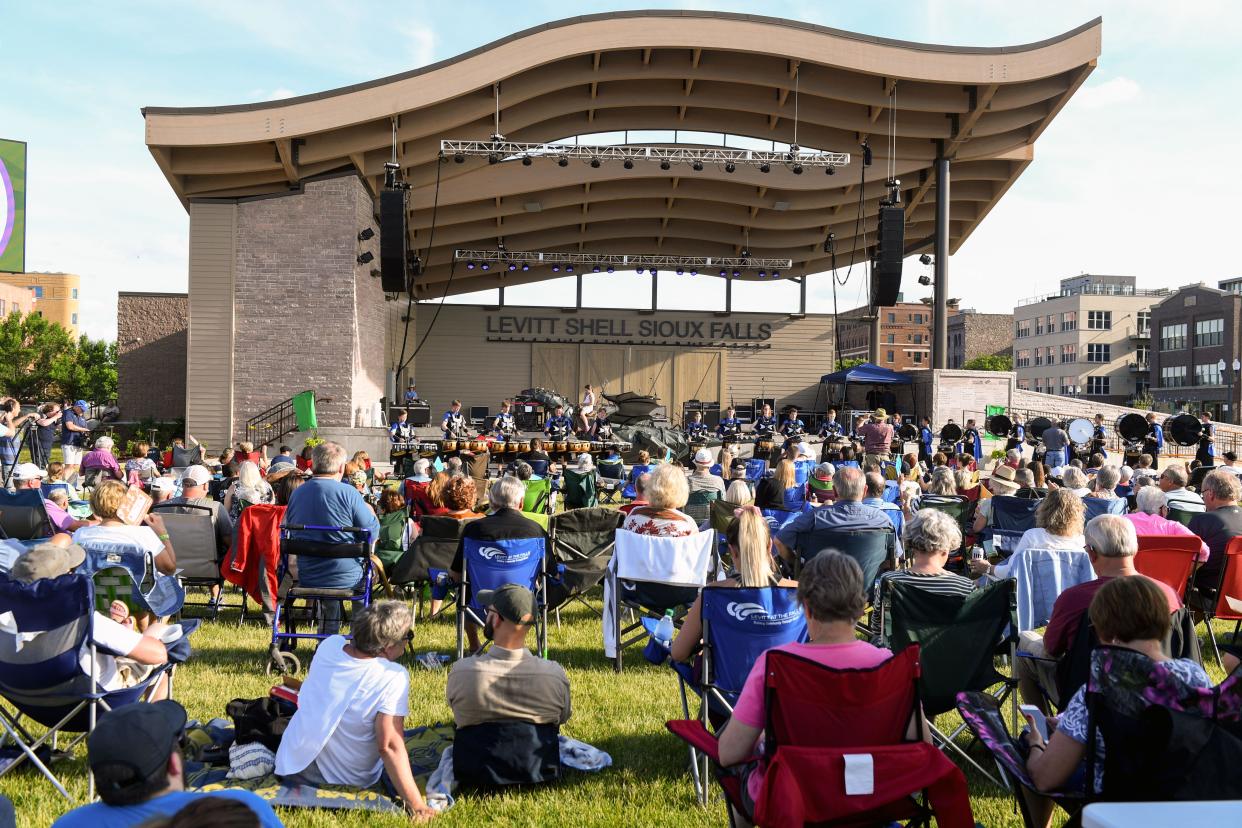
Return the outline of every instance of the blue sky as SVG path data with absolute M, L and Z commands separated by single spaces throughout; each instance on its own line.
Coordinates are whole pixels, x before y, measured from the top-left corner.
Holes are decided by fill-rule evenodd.
M 82 274 L 82 327 L 93 336 L 114 336 L 116 290 L 181 290 L 185 288 L 188 218 L 145 149 L 140 107 L 232 104 L 309 93 L 407 70 L 454 55 L 526 27 L 567 16 L 567 5 L 550 3 L 295 2 L 62 3 L 0 3 L 0 36 L 7 71 L 0 85 L 0 137 L 29 141 L 28 269 L 73 271 Z M 931 0 L 887 3 L 769 2 L 659 3 L 575 3 L 572 14 L 628 8 L 706 8 L 782 16 L 881 36 L 958 45 L 1009 45 L 1041 40 L 1103 15 L 1104 47 L 1099 67 L 1036 145 L 1036 160 L 951 262 L 951 294 L 982 311 L 1009 311 L 1018 299 L 1056 289 L 1059 278 L 1083 272 L 1135 274 L 1144 288 L 1216 281 L 1242 272 L 1222 243 L 1232 236 L 1228 161 L 1235 150 L 1242 119 L 1237 103 L 1242 71 L 1235 45 L 1242 40 L 1242 4 L 1208 0 L 1186 5 L 1142 0 L 1016 4 L 999 0 Z M 702 277 L 662 292 L 662 303 L 701 308 L 724 300 L 720 281 Z M 788 309 L 797 295 L 793 285 L 740 285 L 734 304 L 756 309 Z M 587 280 L 586 300 L 595 305 L 625 305 L 640 279 L 618 277 Z M 545 286 L 510 291 L 507 300 L 562 304 Z M 827 277 L 811 281 L 810 311 L 831 310 Z M 854 279 L 841 296 L 842 309 L 858 304 L 861 279 Z M 911 260 L 904 283 L 907 296 L 923 295 L 914 280 L 921 268 Z

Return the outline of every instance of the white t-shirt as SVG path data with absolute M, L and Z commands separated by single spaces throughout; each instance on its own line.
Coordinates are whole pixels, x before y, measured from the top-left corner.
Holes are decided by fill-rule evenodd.
M 409 675 L 405 668 L 384 658 L 356 658 L 344 652 L 347 639 L 336 634 L 319 645 L 299 694 L 298 708 L 283 736 L 277 753 L 275 770 L 278 775 L 298 774 L 314 762 L 327 783 L 366 788 L 377 783 L 383 768 L 375 737 L 375 719 L 378 714 L 408 716 Z
M 108 525 L 83 526 L 73 533 L 73 542 L 88 547 L 92 542 L 105 543 L 135 543 L 154 558 L 164 552 L 164 544 L 150 526 Z
M 97 647 L 103 647 L 123 655 L 130 655 L 141 641 L 142 634 L 123 626 L 102 613 L 95 612 L 92 639 Z M 101 687 L 108 691 L 122 689 L 123 683 L 119 677 L 114 656 L 97 651 L 96 660 L 98 667 L 98 680 Z M 92 668 L 89 640 L 80 648 L 79 659 L 82 670 L 89 675 Z

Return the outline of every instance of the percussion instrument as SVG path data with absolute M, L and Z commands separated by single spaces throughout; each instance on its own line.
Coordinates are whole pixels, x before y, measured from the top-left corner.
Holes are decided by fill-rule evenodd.
M 1131 412 L 1120 416 L 1115 422 L 1114 429 L 1126 442 L 1142 442 L 1149 433 L 1149 426 L 1144 416 L 1136 413 Z
M 516 441 L 512 440 L 506 440 L 503 444 L 503 451 L 506 453 L 515 453 L 517 450 L 517 445 Z
M 1053 421 L 1046 417 L 1040 416 L 1029 420 L 1026 426 L 1026 441 L 1032 445 L 1038 445 L 1041 441 L 1042 435 L 1045 430 L 1053 426 Z
M 530 451 L 531 447 L 530 441 L 516 441 L 517 451 L 525 453 Z
M 910 423 L 903 423 L 897 431 L 897 436 L 904 441 L 914 441 L 918 439 L 919 431 L 917 427 Z
M 1202 435 L 1202 422 L 1192 414 L 1182 413 L 1167 420 L 1164 429 L 1166 434 L 1176 443 L 1180 446 L 1191 446 L 1198 443 Z
M 1067 423 L 1064 427 L 1072 442 L 1077 445 L 1086 445 L 1090 444 L 1094 432 L 1094 428 L 1090 420 L 1083 418 L 1074 418 Z
M 458 446 L 458 441 L 454 439 L 446 439 L 441 441 L 441 447 L 442 451 L 448 452 L 457 450 Z
M 987 418 L 985 422 L 985 428 L 992 436 L 1000 438 L 1007 438 L 1012 430 L 1013 426 L 1013 421 L 1006 415 L 1002 414 L 998 414 Z
M 590 452 L 595 453 L 599 453 L 603 451 L 606 444 L 600 441 L 593 441 L 589 443 L 590 449 L 589 447 Z
M 567 451 L 568 445 L 567 441 L 563 440 L 559 440 L 554 442 L 554 450 L 556 451 L 563 452 Z
M 959 441 L 962 437 L 964 432 L 960 426 L 955 423 L 946 423 L 940 431 L 940 437 L 942 442 L 951 444 Z
M 755 444 L 755 452 L 770 452 L 774 450 L 775 446 L 774 441 L 767 439 L 758 439 Z

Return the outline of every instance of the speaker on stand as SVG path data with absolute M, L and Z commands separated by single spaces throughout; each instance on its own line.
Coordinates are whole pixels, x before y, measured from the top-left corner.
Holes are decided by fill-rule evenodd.
M 904 209 L 897 203 L 883 203 L 880 208 L 875 249 L 872 264 L 870 303 L 872 307 L 892 306 L 897 303 L 901 285 L 902 267 L 904 256 L 904 230 L 905 216 Z

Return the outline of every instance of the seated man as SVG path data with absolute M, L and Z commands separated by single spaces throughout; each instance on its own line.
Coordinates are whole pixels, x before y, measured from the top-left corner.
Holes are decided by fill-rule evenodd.
M 52 526 L 52 532 L 63 532 L 70 533 L 83 526 L 91 525 L 89 521 L 76 520 L 68 512 L 68 495 L 62 487 L 53 490 L 49 496 L 44 498 L 45 509 Z M 40 490 L 45 473 L 34 463 L 20 463 L 15 466 L 12 473 L 13 487 L 19 491 L 25 489 Z
M 489 490 L 489 502 L 492 512 L 482 518 L 468 522 L 463 530 L 462 537 L 482 541 L 500 541 L 513 539 L 540 538 L 546 537 L 544 530 L 538 524 L 521 514 L 525 496 L 525 486 L 517 478 L 506 475 L 494 482 Z M 464 569 L 464 543 L 460 543 L 450 567 L 450 573 L 454 580 L 460 583 Z M 467 619 L 465 627 L 471 652 L 479 649 L 478 626 Z
M 1202 494 L 1206 512 L 1190 519 L 1189 530 L 1201 538 L 1209 548 L 1209 558 L 1194 573 L 1194 585 L 1197 589 L 1215 591 L 1218 587 L 1226 556 L 1226 549 L 1231 539 L 1242 534 L 1242 509 L 1237 505 L 1242 489 L 1238 476 L 1226 470 L 1217 470 L 1208 474 L 1202 484 Z
M 895 532 L 900 536 L 903 530 L 904 518 L 902 506 L 883 500 L 887 484 L 883 476 L 879 472 L 871 471 L 865 475 L 865 496 L 861 502 L 865 505 L 871 506 L 884 512 L 893 525 Z
M 800 534 L 808 534 L 815 531 L 892 530 L 893 524 L 883 511 L 862 503 L 865 481 L 862 471 L 858 468 L 847 466 L 837 468 L 833 478 L 833 488 L 837 496 L 834 502 L 800 514 L 780 529 L 775 538 L 775 546 L 781 557 L 790 562 L 794 561 L 796 540 Z M 901 539 L 897 537 L 895 555 L 900 559 L 902 555 Z
M 265 828 L 279 828 L 283 825 L 268 803 L 249 790 L 225 789 L 206 794 L 186 791 L 184 773 L 185 762 L 179 745 L 187 719 L 185 709 L 175 701 L 165 700 L 152 703 L 133 703 L 104 713 L 87 741 L 88 761 L 101 800 L 72 810 L 53 823 L 54 828 L 121 828 L 141 824 L 165 824 L 160 818 L 170 817 L 193 801 L 209 797 L 220 797 L 241 801 L 253 811 L 255 821 L 250 823 Z
M 172 477 L 164 476 L 160 476 L 153 479 L 150 484 L 150 494 L 155 505 L 166 501 L 173 497 L 176 489 L 177 482 Z
M 404 720 L 409 712 L 409 672 L 396 662 L 412 639 L 413 615 L 408 605 L 394 600 L 383 600 L 359 610 L 354 617 L 350 639 L 335 634 L 322 642 L 316 651 L 299 693 L 299 704 L 281 740 L 276 757 L 275 771 L 287 784 L 340 785 L 362 789 L 373 788 L 383 777 L 401 798 L 408 812 L 415 817 L 435 816 L 435 811 L 427 807 L 414 780 L 404 739 Z
M 634 480 L 635 497 L 630 503 L 620 506 L 619 510 L 627 515 L 634 510 L 638 508 L 648 506 L 649 504 L 646 498 L 646 490 L 651 478 L 651 472 L 646 472 L 637 476 Z
M 522 723 L 559 727 L 571 717 L 570 684 L 564 669 L 556 662 L 536 657 L 524 644 L 527 633 L 533 626 L 537 609 L 534 595 L 526 587 L 508 584 L 499 589 L 479 592 L 478 602 L 487 609 L 485 633 L 494 642 L 486 653 L 456 662 L 448 675 L 446 693 L 457 730 L 453 761 L 457 781 L 467 784 L 497 784 L 544 781 L 558 773 L 559 753 L 556 737 L 523 740 L 505 737 L 504 726 Z M 480 725 L 494 725 L 499 727 L 475 729 Z M 496 739 L 498 729 L 503 735 Z
M 1046 710 L 1046 701 L 1041 689 L 1059 706 L 1061 701 L 1056 696 L 1055 664 L 1045 659 L 1059 659 L 1070 650 L 1095 595 L 1103 585 L 1114 578 L 1140 576 L 1133 566 L 1138 544 L 1133 524 L 1121 515 L 1100 515 L 1088 522 L 1085 529 L 1086 549 L 1097 577 L 1093 580 L 1070 587 L 1060 594 L 1054 603 L 1051 618 L 1042 637 L 1036 632 L 1026 631 L 1020 634 L 1019 650 L 1033 654 L 1037 659 L 1019 657 L 1016 669 L 1020 692 L 1025 702 Z M 1176 612 L 1181 606 L 1181 600 L 1175 591 L 1165 583 L 1155 582 L 1167 598 L 1169 613 Z
M 290 496 L 285 516 L 286 524 L 310 526 L 359 527 L 365 529 L 370 542 L 378 536 L 378 518 L 357 489 L 341 481 L 347 459 L 345 449 L 335 442 L 326 441 L 314 447 L 312 454 L 312 478 L 296 488 Z M 298 562 L 298 586 L 329 589 L 355 589 L 364 575 L 362 558 L 326 558 L 302 556 Z M 340 600 L 320 600 L 320 634 L 334 635 L 339 632 L 342 607 Z M 303 530 L 291 532 L 291 538 L 331 543 L 350 543 L 359 540 L 354 533 Z
M 1206 508 L 1200 495 L 1186 488 L 1189 481 L 1189 476 L 1185 466 L 1175 463 L 1166 467 L 1161 473 L 1159 479 L 1159 488 L 1166 493 L 1168 508 L 1186 512 L 1204 512 Z
M 212 476 L 205 466 L 195 465 L 187 468 L 182 479 L 182 495 L 165 500 L 169 507 L 176 505 L 203 507 L 210 508 L 216 537 L 217 560 L 222 560 L 226 555 L 230 546 L 234 527 L 228 511 L 221 503 L 210 496 L 209 486 Z M 201 513 L 201 509 L 189 509 L 169 510 L 191 514 Z

